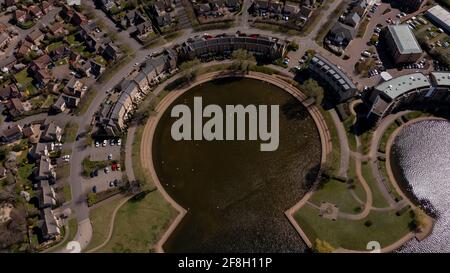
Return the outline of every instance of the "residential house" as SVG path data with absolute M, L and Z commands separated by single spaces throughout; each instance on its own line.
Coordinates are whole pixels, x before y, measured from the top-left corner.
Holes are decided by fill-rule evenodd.
M 312 7 L 308 6 L 302 6 L 299 11 L 297 15 L 297 17 L 301 20 L 305 22 L 311 17 L 314 11 L 314 9 Z
M 366 0 L 361 0 L 354 5 L 356 6 L 353 6 L 352 11 L 356 13 L 362 18 L 366 12 L 368 7 L 368 4 Z
M 52 121 L 46 125 L 46 127 L 42 135 L 41 136 L 41 140 L 45 142 L 60 142 L 61 140 L 63 131 L 61 127 L 59 127 L 56 123 Z
M 344 19 L 344 23 L 349 26 L 353 27 L 357 27 L 361 20 L 361 17 L 355 12 L 350 12 Z
M 40 131 L 38 127 L 40 125 L 31 125 L 27 127 L 24 127 L 22 131 L 24 137 L 28 139 L 31 143 L 37 143 L 39 140 Z
M 43 32 L 38 29 L 36 29 L 34 30 L 26 36 L 26 39 L 30 42 L 36 45 L 39 45 L 42 40 L 43 40 L 45 36 Z
M 104 71 L 106 69 L 105 66 L 96 62 L 91 60 L 90 62 L 91 66 L 89 73 L 95 77 L 93 78 L 98 78 Z
M 50 11 L 54 9 L 54 6 L 48 1 L 42 1 L 41 4 L 41 10 L 42 10 L 44 14 L 46 14 Z
M 62 94 L 62 96 L 64 100 L 65 104 L 67 108 L 74 108 L 78 106 L 81 98 L 65 94 Z
M 356 31 L 353 27 L 337 22 L 332 28 L 329 33 L 328 32 L 327 38 L 331 43 L 337 46 L 342 46 L 346 47 L 354 38 L 356 35 Z
M 32 73 L 37 72 L 35 71 L 47 69 L 48 65 L 53 62 L 52 61 L 51 57 L 47 54 L 44 54 L 31 62 L 31 63 L 28 70 Z
M 7 143 L 13 142 L 22 138 L 22 127 L 19 125 L 16 125 L 9 127 L 3 131 L 0 138 L 2 142 Z
M 21 96 L 21 94 L 15 83 L 11 83 L 9 84 L 0 86 L 0 100 L 7 100 L 11 98 L 20 98 Z
M 3 70 L 10 70 L 17 62 L 17 60 L 15 56 L 13 55 L 9 55 L 8 57 L 0 58 L 0 69 Z
M 49 208 L 56 206 L 57 202 L 56 195 L 55 191 L 51 185 L 50 185 L 48 180 L 41 180 L 40 183 L 40 189 L 39 204 L 40 209 Z
M 23 57 L 27 55 L 32 49 L 33 44 L 30 42 L 26 40 L 22 40 L 18 49 L 16 52 L 17 57 Z
M 88 19 L 83 14 L 76 11 L 75 11 L 71 19 L 70 18 L 70 23 L 74 24 L 75 25 L 82 25 L 88 23 Z
M 52 60 L 52 61 L 56 62 L 58 60 L 68 57 L 71 51 L 70 50 L 65 44 L 61 45 L 52 51 L 50 52 L 50 56 Z
M 22 114 L 26 112 L 26 110 L 23 104 L 20 99 L 16 98 L 11 98 L 7 106 L 8 110 L 10 115 L 14 117 L 20 116 Z
M 60 22 L 56 22 L 48 27 L 49 33 L 53 35 L 54 36 L 64 35 L 68 34 L 68 32 L 65 28 L 63 24 Z
M 102 51 L 102 56 L 107 60 L 117 60 L 121 55 L 121 50 L 116 46 L 112 43 L 108 43 L 104 49 Z
M 14 11 L 14 13 L 13 17 L 16 22 L 20 23 L 24 23 L 28 18 L 27 12 L 23 10 L 19 9 L 18 9 Z
M 146 20 L 146 19 L 138 10 L 134 9 L 126 12 L 125 16 L 122 18 L 121 25 L 125 28 L 127 28 L 131 26 L 136 26 L 148 20 Z
M 51 208 L 46 208 L 42 210 L 41 211 L 41 225 L 42 237 L 46 240 L 54 240 L 60 237 L 61 236 L 61 232 L 60 228 L 61 226 L 60 222 L 55 216 Z
M 274 1 L 270 1 L 268 7 L 268 11 L 273 15 L 280 15 L 282 13 L 283 3 L 281 2 Z
M 67 107 L 66 106 L 65 101 L 62 95 L 60 95 L 56 101 L 52 106 L 52 109 L 56 111 L 57 112 L 63 112 L 65 111 Z
M 33 78 L 36 82 L 38 86 L 43 87 L 45 86 L 53 79 L 52 75 L 50 71 L 46 69 L 42 69 L 37 71 L 32 74 Z
M 152 33 L 153 33 L 152 23 L 150 21 L 146 21 L 136 26 L 136 31 L 135 33 L 137 37 L 142 38 Z
M 86 86 L 79 80 L 77 78 L 73 77 L 72 77 L 66 85 L 64 89 L 64 93 L 69 94 L 67 95 L 74 96 L 80 98 L 84 96 L 84 95 L 87 90 Z
M 42 11 L 39 7 L 35 5 L 32 5 L 28 7 L 28 13 L 31 18 L 39 19 L 43 16 L 43 12 Z
M 5 32 L 1 32 L 3 33 L 0 33 L 0 50 L 3 50 L 7 48 L 8 47 L 11 40 L 10 36 Z
M 4 5 L 7 7 L 17 6 L 16 5 L 18 1 L 19 0 L 4 0 Z

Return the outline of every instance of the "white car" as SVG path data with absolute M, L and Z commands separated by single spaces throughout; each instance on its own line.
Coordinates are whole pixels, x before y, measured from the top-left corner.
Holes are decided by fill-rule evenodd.
M 99 147 L 100 145 L 98 141 L 95 141 L 95 147 Z
M 139 66 L 139 63 L 135 63 L 134 65 L 135 67 Z
M 118 139 L 117 141 L 117 145 L 120 146 L 121 146 L 121 139 Z
M 110 145 L 110 146 L 114 146 L 115 144 L 113 139 L 112 139 L 109 141 Z
M 112 160 L 112 154 L 108 154 L 107 158 L 109 159 L 107 160 Z
M 107 145 L 107 140 L 104 140 L 102 144 L 103 147 L 106 147 Z

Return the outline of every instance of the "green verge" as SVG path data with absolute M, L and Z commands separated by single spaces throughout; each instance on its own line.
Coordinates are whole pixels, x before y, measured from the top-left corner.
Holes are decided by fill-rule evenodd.
M 309 201 L 319 206 L 321 202 L 328 202 L 339 206 L 339 210 L 343 212 L 349 213 L 353 213 L 361 208 L 360 204 L 354 199 L 349 190 L 349 185 L 344 182 L 339 181 L 334 179 L 330 179 L 330 180 L 326 182 L 320 187 L 316 190 L 312 196 L 308 201 Z
M 133 198 L 121 207 L 117 213 L 114 225 L 113 235 L 108 243 L 97 252 L 104 252 L 109 253 L 113 252 L 120 253 L 138 253 L 153 252 L 155 243 L 157 242 L 161 235 L 168 226 L 177 213 L 175 209 L 168 205 L 159 191 L 148 192 L 143 198 Z
M 64 128 L 64 133 L 62 138 L 62 142 L 66 143 L 70 143 L 75 141 L 79 127 L 77 123 L 71 122 L 67 122 Z
M 102 244 L 107 239 L 110 227 L 111 218 L 114 211 L 119 204 L 123 199 L 121 198 L 117 198 L 107 202 L 103 205 L 90 210 L 90 218 L 92 226 L 93 232 L 91 240 L 87 248 L 83 251 L 85 252 L 98 246 Z
M 294 218 L 310 240 L 315 243 L 316 239 L 324 240 L 336 248 L 340 247 L 352 250 L 366 250 L 367 243 L 371 241 L 378 241 L 382 248 L 390 245 L 402 238 L 410 231 L 408 226 L 412 219 L 409 213 L 405 212 L 398 217 L 393 211 L 385 212 L 371 211 L 365 219 L 355 221 L 340 218 L 335 221 L 328 220 L 322 217 L 318 216 L 318 210 L 307 204 L 294 214 Z M 364 224 L 369 221 L 373 224 L 368 227 Z
M 365 179 L 372 193 L 373 199 L 373 206 L 379 208 L 384 208 L 389 206 L 389 204 L 385 199 L 383 195 L 380 191 L 373 175 L 370 165 L 366 162 L 362 162 L 361 167 L 361 171 L 362 175 Z

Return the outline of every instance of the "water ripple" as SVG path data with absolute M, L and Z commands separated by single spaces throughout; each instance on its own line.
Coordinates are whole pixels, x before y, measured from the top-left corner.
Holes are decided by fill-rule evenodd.
M 397 165 L 402 173 L 405 180 L 408 184 L 409 191 L 413 194 L 420 203 L 424 204 L 427 211 L 435 215 L 437 221 L 431 235 L 423 241 L 412 240 L 403 247 L 399 252 L 450 252 L 450 122 L 433 120 L 434 121 L 423 121 L 411 124 L 403 129 L 396 139 L 393 148 L 393 166 Z

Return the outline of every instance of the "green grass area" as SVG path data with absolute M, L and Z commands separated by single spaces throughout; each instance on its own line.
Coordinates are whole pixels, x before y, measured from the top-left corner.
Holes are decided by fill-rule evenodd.
M 61 41 L 57 42 L 51 44 L 47 46 L 47 51 L 50 52 L 51 52 L 61 46 L 64 43 Z
M 327 159 L 327 164 L 329 168 L 330 168 L 332 172 L 336 172 L 339 170 L 340 166 L 340 146 L 338 133 L 335 125 L 331 116 L 329 112 L 328 112 L 322 109 L 324 108 L 319 107 L 319 109 L 322 115 L 323 116 L 329 130 L 332 143 L 332 150 L 330 154 Z
M 346 131 L 346 134 L 348 139 L 349 147 L 352 151 L 356 151 L 357 149 L 356 137 L 353 132 L 352 129 L 353 124 L 355 123 L 356 117 L 352 115 L 345 120 L 343 121 L 343 125 Z
M 323 240 L 329 243 L 336 248 L 341 247 L 353 250 L 366 250 L 367 243 L 371 241 L 378 241 L 382 248 L 390 245 L 403 237 L 410 231 L 408 225 L 412 220 L 410 214 L 406 212 L 399 216 L 397 216 L 394 211 L 384 212 L 371 211 L 369 215 L 364 219 L 356 221 L 344 219 L 339 219 L 332 221 L 318 216 L 318 210 L 306 204 L 298 211 L 293 216 L 312 243 L 317 239 Z M 368 228 L 364 223 L 369 220 L 372 224 Z
M 76 140 L 77 132 L 79 128 L 78 124 L 73 122 L 67 122 L 64 128 L 64 134 L 63 132 L 62 142 L 66 143 L 70 143 L 75 141 Z
M 28 177 L 30 177 L 33 172 L 33 170 L 35 166 L 35 164 L 29 163 L 25 163 L 25 164 L 19 167 L 18 170 L 18 174 L 17 178 L 20 183 L 23 184 L 27 183 L 28 179 Z
M 85 95 L 81 101 L 80 102 L 78 106 L 75 110 L 74 113 L 79 116 L 84 114 L 89 108 L 92 102 L 96 96 L 97 94 L 97 90 L 89 89 L 85 94 Z
M 420 117 L 426 117 L 430 116 L 430 114 L 419 111 L 415 111 L 408 113 L 403 116 L 408 120 L 412 120 Z
M 357 32 L 357 36 L 358 38 L 362 38 L 364 35 L 367 29 L 367 27 L 370 21 L 369 20 L 367 16 L 363 21 L 359 24 Z
M 108 66 L 104 73 L 99 77 L 98 82 L 103 83 L 107 81 L 113 77 L 119 69 L 126 65 L 126 64 L 132 60 L 132 56 L 125 56 L 116 61 L 112 64 Z
M 164 41 L 165 39 L 167 43 L 168 42 L 172 41 L 177 38 L 181 36 L 183 33 L 183 31 L 181 30 L 173 32 L 172 32 L 165 35 L 164 36 Z
M 58 179 L 61 179 L 68 178 L 70 174 L 70 164 L 66 163 L 68 164 L 59 165 L 56 169 L 56 175 Z
M 371 190 L 373 198 L 373 206 L 376 207 L 381 208 L 388 207 L 389 203 L 387 202 L 379 189 L 377 182 L 374 177 L 369 163 L 367 162 L 362 162 L 361 167 L 361 172 Z
M 90 218 L 93 230 L 92 238 L 89 244 L 85 250 L 85 252 L 98 246 L 102 244 L 107 238 L 110 226 L 111 217 L 113 212 L 119 204 L 123 198 L 117 198 L 110 201 L 100 206 L 90 210 Z
M 384 161 L 379 161 L 381 175 L 385 178 L 386 181 L 389 181 L 388 188 L 389 191 L 395 200 L 399 201 L 403 199 L 401 195 L 396 191 L 387 173 L 387 168 L 386 164 L 388 164 Z
M 388 126 L 383 134 L 382 138 L 381 138 L 378 150 L 381 152 L 385 153 L 386 151 L 386 145 L 389 138 L 394 131 L 399 127 L 395 121 Z
M 316 190 L 312 196 L 309 200 L 310 201 L 319 206 L 321 202 L 327 202 L 332 203 L 339 206 L 340 211 L 348 213 L 354 213 L 357 208 L 360 208 L 360 204 L 354 199 L 350 192 L 346 183 L 334 179 L 330 179 Z
M 155 244 L 168 226 L 177 213 L 164 199 L 158 191 L 153 191 L 139 198 L 132 198 L 120 208 L 116 216 L 113 233 L 111 240 L 101 249 L 97 252 L 118 252 L 122 253 L 139 252 L 152 252 Z
M 370 150 L 371 142 L 373 134 L 373 131 L 369 130 L 371 131 L 366 131 L 359 136 L 359 137 L 361 144 L 361 153 L 363 154 L 367 154 Z
M 64 184 L 63 190 L 65 202 L 70 202 L 72 198 L 71 192 L 71 188 L 70 185 L 66 184 L 65 186 Z
M 14 76 L 18 83 L 22 85 L 23 87 L 27 87 L 32 82 L 32 78 L 28 76 L 28 74 L 27 69 L 23 69 L 23 70 L 15 74 Z
M 300 31 L 282 25 L 272 24 L 270 22 L 266 23 L 262 22 L 256 22 L 252 24 L 253 27 L 264 30 L 281 33 L 292 35 L 299 35 L 300 33 Z
M 90 173 L 96 169 L 98 169 L 100 170 L 104 168 L 109 165 L 109 161 L 91 161 L 89 157 L 86 157 L 82 162 L 83 171 L 83 175 L 87 177 L 91 174 Z

